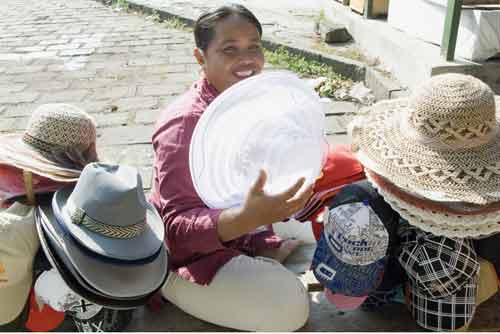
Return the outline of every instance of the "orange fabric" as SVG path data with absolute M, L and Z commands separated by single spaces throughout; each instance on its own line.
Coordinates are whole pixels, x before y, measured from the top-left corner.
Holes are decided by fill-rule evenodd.
M 53 309 L 48 305 L 43 305 L 43 307 L 40 311 L 37 303 L 33 288 L 32 288 L 30 293 L 29 300 L 29 312 L 28 319 L 25 325 L 25 327 L 31 331 L 36 332 L 45 332 L 50 331 L 60 326 L 63 321 L 65 316 L 64 312 L 58 312 Z

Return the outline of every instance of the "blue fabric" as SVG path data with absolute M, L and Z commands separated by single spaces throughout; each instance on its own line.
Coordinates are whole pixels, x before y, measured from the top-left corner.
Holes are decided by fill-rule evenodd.
M 339 293 L 349 296 L 365 296 L 376 290 L 382 280 L 386 261 L 386 257 L 371 264 L 363 266 L 350 265 L 338 259 L 329 248 L 323 233 L 317 244 L 312 263 L 312 269 L 315 276 L 322 285 L 335 293 Z

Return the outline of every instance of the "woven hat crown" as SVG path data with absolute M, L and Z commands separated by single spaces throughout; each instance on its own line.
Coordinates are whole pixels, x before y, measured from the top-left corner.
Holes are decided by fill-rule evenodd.
M 87 148 L 96 142 L 96 127 L 92 118 L 86 113 L 80 109 L 74 106 L 66 104 L 46 104 L 37 108 L 33 113 L 23 137 L 23 141 L 35 148 L 42 151 L 62 151 L 71 148 L 78 148 L 82 149 Z
M 409 116 L 409 130 L 415 133 L 420 141 L 435 148 L 453 149 L 474 147 L 482 145 L 494 140 L 496 131 L 495 102 L 494 94 L 490 88 L 480 80 L 468 75 L 454 74 L 446 74 L 433 77 L 417 90 L 411 98 Z

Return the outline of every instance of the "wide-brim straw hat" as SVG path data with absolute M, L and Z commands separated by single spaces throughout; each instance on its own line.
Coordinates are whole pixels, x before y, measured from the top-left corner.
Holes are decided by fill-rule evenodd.
M 450 201 L 474 203 L 483 205 L 500 200 L 500 133 L 496 116 L 498 109 L 495 105 L 495 96 L 491 89 L 481 81 L 471 76 L 456 74 L 445 74 L 433 77 L 424 84 L 409 98 L 380 102 L 365 110 L 365 114 L 357 117 L 350 125 L 353 149 L 362 164 L 401 188 L 408 189 L 421 196 L 436 201 Z
M 446 202 L 439 202 L 428 200 L 406 190 L 406 191 L 396 186 L 383 177 L 366 168 L 365 174 L 370 182 L 377 190 L 387 203 L 405 219 L 412 225 L 438 236 L 445 236 L 449 238 L 482 238 L 500 232 L 500 202 L 496 202 L 485 206 L 476 205 L 468 203 Z
M 72 105 L 58 103 L 56 104 L 44 104 L 35 109 L 31 117 L 26 130 L 21 133 L 2 135 L 0 143 L 0 164 L 7 164 L 61 182 L 73 182 L 77 180 L 82 169 L 87 163 L 97 161 L 96 144 L 96 126 L 92 117 L 82 110 Z

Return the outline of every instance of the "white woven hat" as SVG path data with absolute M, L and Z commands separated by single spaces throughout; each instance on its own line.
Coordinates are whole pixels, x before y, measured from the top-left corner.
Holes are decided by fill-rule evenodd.
M 39 246 L 35 224 L 34 209 L 15 202 L 12 206 L 0 213 L 0 325 L 11 322 L 21 313 L 27 300 L 31 288 L 33 272 L 32 267 L 34 258 Z
M 291 186 L 299 177 L 306 177 L 305 186 L 312 184 L 320 173 L 326 147 L 324 136 L 324 111 L 318 95 L 293 73 L 279 71 L 260 74 L 244 80 L 228 88 L 212 102 L 202 115 L 195 128 L 190 145 L 189 161 L 192 180 L 197 193 L 207 206 L 213 208 L 227 208 L 242 204 L 248 191 L 257 178 L 260 169 L 264 169 L 268 176 L 265 191 L 272 194 L 280 192 Z
M 471 76 L 456 74 L 446 74 L 432 77 L 414 93 L 411 98 L 380 102 L 366 110 L 366 114 L 356 118 L 350 126 L 353 148 L 362 164 L 401 188 L 408 189 L 421 196 L 436 201 L 452 201 L 485 204 L 500 201 L 500 133 L 496 116 L 495 98 L 491 89 L 481 81 Z
M 33 112 L 26 130 L 20 134 L 9 134 L 1 137 L 0 146 L 0 163 L 17 167 L 54 180 L 72 182 L 76 181 L 82 169 L 86 164 L 97 160 L 96 145 L 96 126 L 94 120 L 84 111 L 72 105 L 71 104 L 45 104 L 40 106 Z
M 438 236 L 445 236 L 449 238 L 482 238 L 500 232 L 500 201 L 486 206 L 472 205 L 470 203 L 456 202 L 437 202 L 425 199 L 416 194 L 399 188 L 379 175 L 368 169 L 365 169 L 365 174 L 370 182 L 377 190 L 387 203 L 405 219 L 412 225 Z

